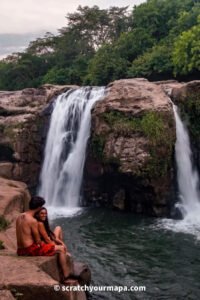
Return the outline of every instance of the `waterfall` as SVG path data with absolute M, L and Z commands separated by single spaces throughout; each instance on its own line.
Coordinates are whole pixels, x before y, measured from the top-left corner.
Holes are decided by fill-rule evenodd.
M 50 122 L 50 126 L 47 137 L 44 156 L 44 160 L 40 178 L 40 185 L 38 194 L 46 199 L 48 208 L 52 211 L 60 212 L 62 215 L 66 210 L 74 212 L 80 205 L 80 194 L 84 165 L 86 152 L 87 142 L 90 135 L 91 115 L 91 110 L 95 103 L 103 97 L 105 92 L 105 89 L 101 87 L 85 87 L 74 90 L 70 90 L 58 97 L 55 102 L 53 111 Z
M 182 122 L 178 113 L 178 109 L 174 104 L 173 106 L 176 123 L 176 137 L 175 152 L 177 167 L 178 184 L 180 195 L 180 203 L 178 205 L 182 213 L 184 218 L 190 218 L 194 219 L 196 216 L 196 211 L 200 212 L 200 205 L 199 180 L 197 171 L 192 165 L 192 154 L 191 150 L 189 137 L 186 126 Z
M 182 121 L 178 113 L 178 109 L 173 103 L 173 107 L 176 124 L 176 136 L 175 153 L 177 168 L 177 176 L 179 192 L 179 201 L 176 205 L 181 212 L 184 220 L 174 220 L 164 219 L 160 222 L 158 222 L 159 227 L 163 227 L 172 230 L 176 232 L 182 232 L 191 234 L 195 235 L 199 240 L 200 236 L 200 201 L 199 180 L 198 173 L 196 169 L 192 163 L 192 153 L 190 143 L 189 135 L 186 127 Z

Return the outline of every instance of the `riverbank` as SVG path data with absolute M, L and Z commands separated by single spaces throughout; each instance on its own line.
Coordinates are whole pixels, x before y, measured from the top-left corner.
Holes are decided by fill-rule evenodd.
M 79 300 L 86 300 L 85 292 L 70 292 L 54 291 L 54 285 L 59 285 L 60 280 L 60 276 L 57 264 L 57 260 L 56 256 L 52 257 L 18 257 L 16 254 L 16 244 L 15 221 L 17 216 L 28 208 L 28 203 L 30 199 L 30 195 L 27 187 L 25 183 L 5 179 L 0 177 L 0 216 L 9 222 L 5 230 L 0 231 L 0 241 L 2 241 L 3 247 L 0 251 L 0 298 L 5 300 L 18 299 L 19 296 L 21 300 L 48 299 L 55 300 L 59 299 L 68 300 L 74 299 Z M 79 263 L 75 263 L 75 274 L 84 277 L 83 273 L 88 267 Z M 78 281 L 73 281 L 73 285 L 77 285 Z

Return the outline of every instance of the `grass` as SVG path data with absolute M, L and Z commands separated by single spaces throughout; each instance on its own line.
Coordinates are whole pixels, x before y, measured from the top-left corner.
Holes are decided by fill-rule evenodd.
M 150 155 L 150 159 L 138 175 L 151 177 L 155 177 L 164 176 L 168 170 L 171 163 L 172 150 L 174 143 L 174 136 L 171 130 L 173 124 L 170 115 L 168 120 L 166 120 L 166 116 L 158 112 L 153 111 L 144 113 L 144 115 L 135 117 L 129 114 L 125 114 L 121 112 L 117 111 L 112 111 L 108 112 L 104 112 L 102 116 L 104 120 L 110 127 L 110 132 L 113 132 L 115 135 L 120 136 L 129 137 L 136 133 L 144 137 L 148 140 L 148 146 Z M 103 154 L 104 146 L 106 141 L 106 137 L 100 136 L 95 136 L 93 143 L 93 151 L 100 159 L 104 160 Z M 120 164 L 117 157 L 116 159 L 116 164 Z M 109 164 L 109 158 L 108 161 Z
M 5 248 L 3 244 L 3 241 L 0 240 L 0 250 L 6 249 Z
M 7 229 L 10 223 L 8 220 L 6 220 L 4 216 L 0 215 L 0 231 Z
M 136 117 L 125 115 L 120 112 L 114 111 L 110 111 L 112 112 L 107 112 L 103 114 L 103 117 L 105 121 L 109 124 L 113 132 L 127 136 L 128 136 L 134 133 L 140 133 L 148 138 L 151 142 L 156 143 L 163 139 L 163 134 L 164 136 L 166 131 L 164 122 L 162 116 L 155 112 L 148 112 L 144 114 L 144 115 L 140 117 Z

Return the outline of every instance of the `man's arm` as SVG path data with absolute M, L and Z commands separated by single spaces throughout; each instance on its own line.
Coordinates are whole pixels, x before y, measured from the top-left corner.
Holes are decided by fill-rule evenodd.
M 34 241 L 36 244 L 41 244 L 42 241 L 41 240 L 38 228 L 38 222 L 35 220 L 33 220 L 31 224 L 31 230 Z
M 65 250 L 68 251 L 68 249 L 64 242 L 61 240 L 57 238 L 56 237 L 55 242 L 56 244 L 64 246 Z
M 38 228 L 40 236 L 41 236 L 45 243 L 50 244 L 48 243 L 53 243 L 55 244 L 49 237 L 47 233 L 43 223 L 39 222 L 38 223 Z

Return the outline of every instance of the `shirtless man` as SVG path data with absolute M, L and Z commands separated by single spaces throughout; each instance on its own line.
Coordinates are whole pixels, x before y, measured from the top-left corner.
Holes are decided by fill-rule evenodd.
M 66 281 L 70 275 L 71 271 L 71 256 L 68 252 L 67 254 L 64 246 L 60 245 L 56 245 L 52 243 L 46 244 L 43 242 L 41 240 L 38 229 L 38 223 L 34 216 L 41 208 L 45 203 L 45 199 L 36 196 L 31 198 L 29 205 L 29 210 L 19 215 L 16 221 L 17 248 L 18 246 L 17 253 L 20 256 L 52 256 L 58 253 L 59 263 L 61 267 L 64 277 L 63 281 Z

